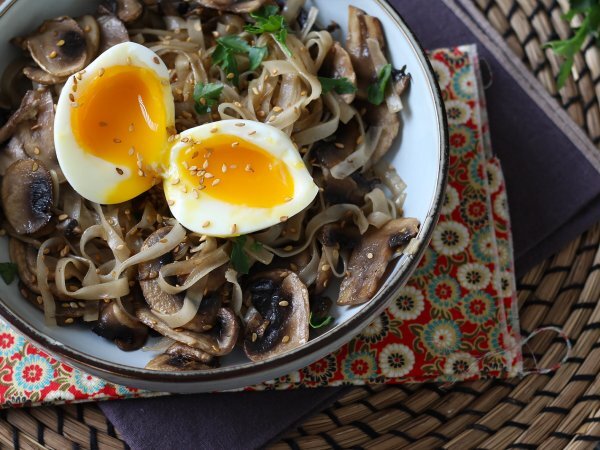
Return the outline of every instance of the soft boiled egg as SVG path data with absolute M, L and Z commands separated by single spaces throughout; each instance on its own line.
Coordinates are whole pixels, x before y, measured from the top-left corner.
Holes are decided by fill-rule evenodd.
M 260 230 L 286 220 L 308 206 L 316 196 L 318 189 L 290 138 L 284 133 L 271 125 L 245 120 L 225 120 L 202 125 L 175 135 L 174 122 L 174 103 L 170 86 L 168 69 L 154 52 L 136 43 L 127 42 L 111 47 L 82 71 L 69 78 L 62 90 L 57 107 L 54 128 L 54 138 L 58 161 L 67 180 L 82 197 L 100 204 L 116 204 L 134 198 L 162 180 L 167 201 L 174 217 L 190 230 L 213 236 L 232 236 Z
M 85 198 L 98 203 L 109 204 L 119 203 L 130 199 L 149 189 L 155 183 L 160 181 L 160 174 L 165 171 L 164 165 L 168 160 L 168 131 L 174 127 L 174 104 L 170 86 L 168 68 L 154 52 L 139 44 L 127 42 L 112 47 L 103 53 L 84 70 L 70 77 L 64 86 L 57 105 L 54 129 L 54 138 L 57 156 L 62 170 L 72 187 Z
M 164 191 L 173 215 L 187 228 L 209 235 L 224 236 L 244 234 L 263 229 L 286 220 L 308 206 L 316 196 L 318 189 L 303 162 L 298 151 L 288 136 L 277 128 L 259 122 L 233 119 L 205 124 L 182 132 L 170 153 L 170 165 L 164 180 Z

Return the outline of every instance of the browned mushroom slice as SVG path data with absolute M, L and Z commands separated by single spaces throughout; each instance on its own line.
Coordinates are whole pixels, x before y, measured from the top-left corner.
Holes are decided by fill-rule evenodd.
M 210 332 L 200 333 L 181 329 L 173 330 L 165 323 L 151 312 L 149 308 L 142 307 L 135 310 L 135 314 L 138 319 L 145 324 L 162 335 L 189 346 L 203 351 L 212 355 L 218 356 L 227 354 L 231 352 L 237 340 L 239 332 L 239 324 L 234 312 L 228 308 L 220 308 L 217 317 L 217 326 L 213 328 Z
M 110 14 L 103 14 L 98 17 L 97 20 L 100 32 L 100 45 L 99 52 L 101 53 L 111 47 L 120 43 L 129 41 L 129 35 L 125 26 L 121 20 L 115 16 Z
M 3 147 L 0 147 L 0 175 L 4 176 L 8 167 L 17 161 L 23 159 L 27 159 L 28 157 L 23 148 L 21 141 L 18 138 L 14 137 Z
M 146 302 L 151 309 L 162 314 L 174 314 L 182 308 L 184 301 L 184 294 L 178 294 L 175 295 L 164 292 L 160 287 L 158 281 L 158 274 L 162 266 L 173 262 L 173 257 L 171 251 L 156 259 L 143 263 L 138 266 L 138 279 Z M 182 326 L 183 329 L 200 332 L 210 329 L 214 323 L 220 303 L 214 305 L 214 301 L 209 298 L 205 298 L 201 303 L 201 313 L 196 315 L 191 321 Z M 145 250 L 156 244 L 170 232 L 173 227 L 163 227 L 150 235 L 145 241 L 141 250 Z
M 382 130 L 381 135 L 374 150 L 370 160 L 370 165 L 375 164 L 391 147 L 393 142 L 400 130 L 400 125 L 401 123 L 398 114 L 392 114 L 390 113 L 386 104 L 376 105 L 369 104 L 366 108 L 366 121 L 372 126 L 381 127 Z
M 89 64 L 96 56 L 100 47 L 100 28 L 95 18 L 90 15 L 84 15 L 84 16 L 77 18 L 76 21 L 84 32 L 84 36 L 86 43 L 86 60 L 85 65 Z
M 119 19 L 125 23 L 129 23 L 134 21 L 141 16 L 143 11 L 143 7 L 139 0 L 104 0 L 103 5 L 114 14 L 116 14 Z
M 80 70 L 85 66 L 86 58 L 86 42 L 83 31 L 75 20 L 69 17 L 61 17 L 45 21 L 39 29 L 37 33 L 27 37 L 24 42 L 33 59 L 42 69 L 51 74 L 59 77 L 68 76 Z
M 40 92 L 36 90 L 29 90 L 23 98 L 19 107 L 8 120 L 0 129 L 0 144 L 8 139 L 15 133 L 17 126 L 21 123 L 29 120 L 35 118 L 40 102 Z
M 0 82 L 0 91 L 2 96 L 7 96 L 4 101 L 8 100 L 7 108 L 15 109 L 21 104 L 26 93 L 31 87 L 31 82 L 23 74 L 23 68 L 30 63 L 29 59 L 19 58 L 9 63 L 4 70 Z
M 346 46 L 358 78 L 359 88 L 366 89 L 366 85 L 375 80 L 377 76 L 366 40 L 372 38 L 377 40 L 382 51 L 385 49 L 385 41 L 382 27 L 380 21 L 375 17 L 367 15 L 364 11 L 353 6 L 349 6 L 348 31 L 346 42 Z
M 392 258 L 394 252 L 403 249 L 417 234 L 419 226 L 419 220 L 412 218 L 401 218 L 390 221 L 380 229 L 372 228 L 363 236 L 358 246 L 353 249 L 348 265 L 349 274 L 344 278 L 340 287 L 340 292 L 337 304 L 342 305 L 356 305 L 369 301 L 375 294 L 385 273 L 389 262 Z
M 100 315 L 99 319 L 92 329 L 92 331 L 100 336 L 113 341 L 122 351 L 130 351 L 138 349 L 142 347 L 146 341 L 148 336 L 148 328 L 140 322 L 131 318 L 121 310 L 120 306 L 114 302 L 104 303 Z
M 197 0 L 197 3 L 204 7 L 218 10 L 231 12 L 239 14 L 253 12 L 259 9 L 268 0 L 249 0 L 245 1 L 227 0 Z
M 27 66 L 23 68 L 23 74 L 30 80 L 43 85 L 51 85 L 63 83 L 68 79 L 68 76 L 57 76 L 49 73 L 38 67 Z
M 36 294 L 39 294 L 39 289 L 37 285 L 37 278 L 35 272 L 35 267 L 37 256 L 37 250 L 32 246 L 26 244 L 15 238 L 11 238 L 9 241 L 9 251 L 10 259 L 17 267 L 19 279 L 28 289 Z M 33 260 L 33 266 L 30 264 Z
M 411 79 L 411 75 L 406 72 L 406 67 L 403 67 L 399 70 L 393 70 L 392 72 L 393 86 L 395 91 L 398 96 L 402 96 L 406 92 L 410 85 Z
M 39 102 L 35 122 L 29 121 L 20 124 L 15 135 L 22 144 L 25 152 L 30 158 L 34 158 L 42 162 L 48 170 L 53 170 L 57 175 L 59 182 L 63 182 L 65 179 L 57 159 L 54 143 L 53 131 L 55 114 L 53 98 L 49 90 L 44 90 L 39 93 Z
M 167 349 L 165 353 L 154 358 L 146 365 L 146 369 L 165 371 L 182 371 L 203 370 L 217 367 L 217 360 L 213 356 L 199 350 L 180 343 L 175 343 Z
M 294 272 L 283 270 L 276 270 L 255 276 L 248 286 L 245 293 L 247 299 L 244 303 L 252 305 L 246 315 L 246 325 L 244 343 L 244 349 L 248 357 L 253 361 L 261 361 L 296 348 L 304 344 L 308 341 L 309 304 L 307 288 Z
M 336 41 L 329 51 L 321 69 L 322 72 L 329 77 L 336 78 L 346 78 L 354 85 L 356 85 L 356 74 L 350 57 L 347 51 L 342 47 L 340 43 Z M 348 104 L 352 103 L 355 97 L 354 93 L 341 95 L 342 99 Z
M 15 162 L 7 170 L 2 180 L 1 195 L 3 209 L 7 220 L 18 234 L 30 234 L 39 230 L 49 223 L 52 216 L 51 211 L 54 199 L 52 177 L 46 168 L 37 160 L 26 159 Z

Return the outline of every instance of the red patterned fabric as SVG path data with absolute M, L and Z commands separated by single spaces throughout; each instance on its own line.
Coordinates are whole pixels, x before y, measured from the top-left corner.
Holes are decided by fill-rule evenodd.
M 522 361 L 519 343 L 511 236 L 505 191 L 500 162 L 491 155 L 484 100 L 478 75 L 478 62 L 475 46 L 433 51 L 430 56 L 442 90 L 448 116 L 451 148 L 448 186 L 441 216 L 431 243 L 413 276 L 390 307 L 354 339 L 337 351 L 301 370 L 269 382 L 247 388 L 251 390 L 282 389 L 348 384 L 453 381 L 483 377 L 510 377 L 522 372 Z M 44 403 L 98 400 L 138 396 L 160 395 L 112 384 L 56 361 L 17 334 L 6 323 L 0 322 L 0 405 L 5 407 Z

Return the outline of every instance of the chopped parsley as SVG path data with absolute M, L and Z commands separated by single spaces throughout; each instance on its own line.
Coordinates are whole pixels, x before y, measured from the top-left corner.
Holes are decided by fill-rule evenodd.
M 288 31 L 288 27 L 283 16 L 278 14 L 279 8 L 274 5 L 265 5 L 261 9 L 249 15 L 257 22 L 254 24 L 245 26 L 244 30 L 257 35 L 265 33 L 271 33 L 275 39 L 279 42 L 287 55 L 291 57 L 291 52 L 286 43 Z
M 311 328 L 316 329 L 321 328 L 330 324 L 334 319 L 332 316 L 328 316 L 322 319 L 313 319 L 312 314 L 313 313 L 310 313 L 309 322 L 309 324 Z
M 262 61 L 267 54 L 267 47 L 255 47 L 251 46 L 243 39 L 238 36 L 231 35 L 218 38 L 216 48 L 212 55 L 213 64 L 221 66 L 224 71 L 227 75 L 232 74 L 231 80 L 237 86 L 239 82 L 239 72 L 235 55 L 238 54 L 247 54 L 250 62 L 250 70 L 254 70 L 259 67 Z
M 376 83 L 370 84 L 367 91 L 368 97 L 368 101 L 375 105 L 380 105 L 384 101 L 385 95 L 385 91 L 390 81 L 391 76 L 392 68 L 391 64 L 387 64 L 383 66 L 378 75 L 378 79 Z
M 244 249 L 247 240 L 247 236 L 243 235 L 237 237 L 232 241 L 233 245 L 230 257 L 233 268 L 240 274 L 248 274 L 250 267 L 250 261 Z
M 11 284 L 15 280 L 17 273 L 17 268 L 16 264 L 8 262 L 3 262 L 5 263 L 0 263 L 0 276 L 7 285 Z
M 223 89 L 223 85 L 219 82 L 215 83 L 197 83 L 194 89 L 193 97 L 195 102 L 195 109 L 198 114 L 204 114 L 212 112 L 214 107 L 218 104 L 219 98 Z
M 322 93 L 325 94 L 333 90 L 339 94 L 350 94 L 356 92 L 357 88 L 345 77 L 340 78 L 336 78 L 318 77 L 322 87 Z

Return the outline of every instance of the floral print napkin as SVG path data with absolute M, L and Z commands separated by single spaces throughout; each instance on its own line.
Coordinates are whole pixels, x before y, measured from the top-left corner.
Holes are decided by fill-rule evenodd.
M 522 373 L 522 368 L 510 226 L 504 182 L 500 163 L 491 152 L 484 98 L 479 74 L 477 52 L 474 46 L 436 50 L 429 55 L 442 91 L 448 116 L 450 143 L 449 181 L 440 219 L 431 242 L 414 274 L 395 301 L 354 339 L 337 351 L 301 370 L 269 382 L 246 388 L 250 390 L 282 389 L 350 384 L 438 381 L 448 382 L 486 377 L 509 377 Z M 138 396 L 161 395 L 109 383 L 59 362 L 36 347 L 0 320 L 0 406 L 19 406 L 46 403 L 101 400 Z

